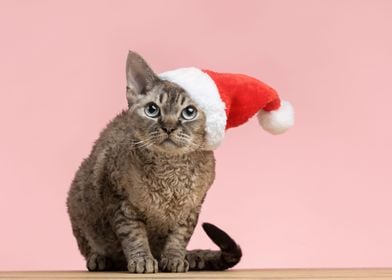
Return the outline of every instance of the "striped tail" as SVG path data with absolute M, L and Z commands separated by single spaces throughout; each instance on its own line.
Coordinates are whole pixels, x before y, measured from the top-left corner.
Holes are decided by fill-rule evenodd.
M 203 223 L 202 227 L 207 234 L 210 238 L 220 249 L 220 251 L 204 250 L 195 250 L 187 251 L 186 258 L 189 263 L 189 270 L 224 270 L 234 266 L 239 262 L 242 256 L 242 252 L 240 246 L 226 233 L 222 230 L 215 226 L 209 223 Z

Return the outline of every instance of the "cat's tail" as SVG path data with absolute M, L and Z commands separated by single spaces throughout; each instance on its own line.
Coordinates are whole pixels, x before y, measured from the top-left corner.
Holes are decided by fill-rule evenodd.
M 240 246 L 225 232 L 214 225 L 209 223 L 203 223 L 202 226 L 204 230 L 211 239 L 220 249 L 220 251 L 206 250 L 195 250 L 187 251 L 186 259 L 189 263 L 189 270 L 224 270 L 234 266 L 239 262 L 242 256 L 242 252 Z

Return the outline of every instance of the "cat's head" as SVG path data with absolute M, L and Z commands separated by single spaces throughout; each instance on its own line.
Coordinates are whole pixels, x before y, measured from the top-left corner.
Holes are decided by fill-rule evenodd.
M 128 112 L 135 139 L 133 144 L 134 148 L 146 149 L 158 152 L 176 154 L 182 154 L 192 152 L 201 149 L 205 146 L 205 129 L 206 117 L 204 113 L 189 96 L 184 89 L 174 83 L 160 79 L 147 64 L 141 56 L 136 53 L 130 51 L 128 55 L 126 66 L 127 86 L 127 98 L 129 107 Z

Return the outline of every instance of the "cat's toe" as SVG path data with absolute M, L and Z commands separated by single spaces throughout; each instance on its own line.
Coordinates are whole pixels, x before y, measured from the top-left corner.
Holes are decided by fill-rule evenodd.
M 87 269 L 90 271 L 104 271 L 109 269 L 110 263 L 109 265 L 109 260 L 107 257 L 97 254 L 93 254 L 89 256 L 87 260 Z
M 149 256 L 144 256 L 146 257 L 137 257 L 130 260 L 129 259 L 128 266 L 128 271 L 132 273 L 154 273 L 158 272 L 158 263 L 154 258 Z
M 160 270 L 166 272 L 187 272 L 189 269 L 189 264 L 187 260 L 180 258 L 168 258 L 164 257 L 160 260 L 159 267 L 160 265 Z

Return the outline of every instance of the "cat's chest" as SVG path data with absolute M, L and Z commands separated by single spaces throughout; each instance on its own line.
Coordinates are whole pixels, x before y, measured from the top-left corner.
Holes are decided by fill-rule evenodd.
M 201 174 L 200 171 L 191 166 L 175 164 L 177 165 L 169 165 L 169 164 L 162 166 L 145 166 L 146 173 L 141 178 L 142 185 L 144 185 L 148 190 L 146 200 L 150 202 L 146 210 L 152 214 L 165 215 L 171 219 L 180 219 L 181 214 L 185 214 L 191 209 L 197 206 L 200 202 L 200 197 L 203 192 L 200 178 Z
M 213 175 L 213 167 L 199 162 L 186 161 L 182 162 L 154 162 L 143 164 L 143 172 L 139 172 L 138 177 L 136 191 L 133 204 L 137 203 L 137 206 L 151 223 L 163 223 L 167 224 L 176 223 L 185 220 L 191 211 L 199 207 L 212 181 L 208 178 Z

